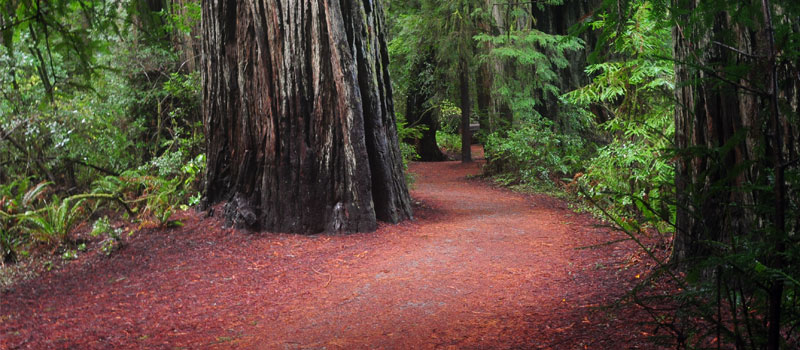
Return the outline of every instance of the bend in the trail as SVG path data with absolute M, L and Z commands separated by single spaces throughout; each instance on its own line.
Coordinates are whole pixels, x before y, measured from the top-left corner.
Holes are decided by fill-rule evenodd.
M 0 348 L 284 348 L 376 348 L 399 349 L 424 348 L 556 348 L 629 348 L 642 344 L 642 331 L 626 319 L 636 311 L 607 312 L 596 309 L 622 295 L 641 268 L 628 263 L 635 251 L 631 245 L 617 245 L 588 250 L 579 248 L 616 239 L 615 234 L 596 227 L 593 219 L 570 212 L 562 202 L 542 196 L 523 196 L 466 177 L 479 172 L 480 163 L 445 162 L 412 164 L 411 170 L 418 175 L 412 197 L 419 202 L 416 221 L 395 225 L 382 225 L 376 233 L 332 236 L 250 235 L 222 228 L 217 220 L 201 220 L 200 214 L 186 214 L 187 225 L 182 229 L 141 234 L 110 260 L 97 255 L 4 293 L 0 306 Z

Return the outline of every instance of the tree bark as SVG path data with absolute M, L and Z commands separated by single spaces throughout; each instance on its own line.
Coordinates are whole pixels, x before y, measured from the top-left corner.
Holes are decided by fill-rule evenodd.
M 513 66 L 493 56 L 489 56 L 480 64 L 476 76 L 476 98 L 480 129 L 485 135 L 498 131 L 503 131 L 511 127 L 513 123 L 513 114 L 507 102 L 493 94 L 495 87 L 496 77 L 513 76 Z M 506 19 L 510 15 L 511 7 L 491 0 L 486 0 L 485 5 L 491 15 L 491 19 L 484 20 L 478 23 L 483 32 L 494 35 L 505 34 L 507 30 Z M 484 42 L 479 47 L 483 54 L 489 54 L 496 46 L 490 42 Z
M 772 207 L 770 200 L 776 195 L 758 188 L 771 188 L 769 172 L 783 165 L 772 164 L 771 153 L 781 152 L 793 160 L 798 154 L 798 131 L 796 122 L 791 122 L 786 116 L 797 116 L 800 84 L 792 75 L 790 66 L 777 67 L 779 78 L 777 95 L 785 104 L 785 112 L 774 126 L 770 125 L 772 107 L 768 58 L 770 54 L 767 34 L 760 13 L 755 12 L 751 26 L 747 27 L 740 21 L 734 21 L 726 11 L 715 11 L 714 22 L 708 25 L 690 21 L 688 15 L 678 16 L 678 25 L 673 31 L 675 61 L 688 63 L 676 65 L 676 88 L 675 138 L 676 146 L 683 154 L 676 166 L 677 211 L 673 261 L 709 255 L 714 247 L 703 242 L 730 242 L 731 237 L 748 235 L 778 221 L 757 208 Z M 682 1 L 675 0 L 673 4 L 683 6 L 690 14 L 702 5 L 700 0 Z M 745 73 L 726 72 L 725 67 L 746 66 Z M 780 132 L 781 138 L 774 137 Z
M 497 67 L 498 74 L 502 75 L 502 63 L 495 59 L 487 59 L 481 62 L 476 73 L 476 99 L 478 110 L 477 112 L 480 129 L 483 133 L 489 134 L 493 131 L 492 120 L 495 116 L 493 103 L 492 90 L 494 83 L 494 76 L 493 67 Z M 478 26 L 483 33 L 488 33 L 494 35 L 500 34 L 492 24 L 490 20 L 485 19 L 478 22 Z M 498 6 L 494 6 L 494 1 L 490 0 L 486 0 L 485 5 L 494 18 L 497 25 L 501 24 L 502 19 L 494 13 L 500 14 L 497 10 Z M 478 47 L 479 50 L 488 55 L 493 50 L 494 46 L 491 42 L 483 42 Z
M 530 6 L 535 21 L 533 27 L 539 30 L 550 34 L 565 35 L 570 34 L 570 28 L 592 15 L 602 4 L 603 0 L 566 0 L 560 5 L 548 5 L 540 9 L 535 3 Z M 592 80 L 584 71 L 587 65 L 587 58 L 594 49 L 597 42 L 597 35 L 594 31 L 588 30 L 580 33 L 579 37 L 585 42 L 584 49 L 572 52 L 566 52 L 566 57 L 570 64 L 561 70 L 556 84 L 561 92 L 568 92 L 586 85 Z M 542 103 L 537 109 L 541 115 L 563 124 L 564 118 L 559 118 L 562 108 L 559 96 L 550 96 L 544 95 L 542 99 Z
M 478 108 L 478 117 L 480 128 L 480 130 L 490 133 L 493 129 L 492 125 L 493 109 L 493 99 L 491 95 L 492 88 L 494 84 L 490 62 L 483 62 L 479 67 L 476 73 L 476 100 Z M 486 52 L 490 52 L 490 48 L 484 51 Z
M 461 118 L 461 133 L 462 151 L 461 149 L 462 162 L 467 163 L 472 162 L 471 151 L 471 139 L 470 120 L 472 104 L 470 100 L 470 86 L 469 82 L 470 78 L 469 65 L 465 57 L 461 57 L 459 63 L 460 96 Z
M 178 51 L 180 55 L 181 70 L 187 72 L 194 72 L 199 69 L 201 54 L 201 48 L 202 44 L 200 39 L 201 29 L 199 23 L 192 23 L 189 34 L 176 29 L 170 34 L 174 49 Z M 163 0 L 169 4 L 169 8 L 172 14 L 183 17 L 189 17 L 187 6 L 191 3 L 197 0 Z
M 350 232 L 375 230 L 376 219 L 395 223 L 411 217 L 410 200 L 404 178 L 397 137 L 388 71 L 388 56 L 384 33 L 383 10 L 379 1 L 353 0 L 203 0 L 203 33 L 204 123 L 207 135 L 208 163 L 205 192 L 208 205 L 226 200 L 225 215 L 233 225 L 279 232 Z
M 800 81 L 796 68 L 800 62 L 784 57 L 778 62 L 774 24 L 782 24 L 781 36 L 796 36 L 800 30 L 795 23 L 798 13 L 791 13 L 792 9 L 776 6 L 778 18 L 773 18 L 771 1 L 741 1 L 729 10 L 695 0 L 673 0 L 673 4 L 682 6 L 687 14 L 678 16 L 673 34 L 675 60 L 684 64 L 676 64 L 676 145 L 683 153 L 676 166 L 677 212 L 672 261 L 682 262 L 751 248 L 736 242 L 764 241 L 769 247 L 756 257 L 769 268 L 780 271 L 786 267 L 787 245 L 796 244 L 797 221 L 787 223 L 787 208 L 797 208 L 797 188 L 790 193 L 784 173 L 797 158 L 800 147 L 797 117 L 800 113 Z M 768 309 L 766 314 L 767 342 L 761 345 L 766 349 L 779 349 L 784 344 L 781 333 L 786 325 L 781 323 L 785 305 L 783 277 L 772 277 L 766 285 Z M 692 16 L 714 14 L 712 23 L 690 21 L 689 12 Z M 744 12 L 753 17 L 742 19 L 741 8 L 763 10 Z M 731 246 L 729 250 L 720 250 L 719 246 Z

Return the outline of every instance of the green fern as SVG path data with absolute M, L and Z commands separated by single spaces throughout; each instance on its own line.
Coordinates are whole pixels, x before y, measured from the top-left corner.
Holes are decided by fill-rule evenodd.
M 32 187 L 31 186 L 30 178 L 20 178 L 6 185 L 0 185 L 0 262 L 7 261 L 15 261 L 17 256 L 19 246 L 27 239 L 26 235 L 26 231 L 21 228 L 20 223 L 23 219 L 24 213 L 34 209 L 34 204 L 47 192 L 50 182 L 42 182 Z
M 11 230 L 5 228 L 5 224 L 2 222 L 0 222 L 0 265 L 6 261 L 16 261 L 16 252 L 18 244 L 20 239 L 19 235 L 14 234 Z
M 580 88 L 563 95 L 564 101 L 573 105 L 579 113 L 591 116 L 590 107 L 600 107 L 609 118 L 598 126 L 607 141 L 587 164 L 582 176 L 576 178 L 582 194 L 608 211 L 621 217 L 642 219 L 658 225 L 663 223 L 660 218 L 669 218 L 671 209 L 668 202 L 672 195 L 669 183 L 673 182 L 674 170 L 664 151 L 670 147 L 674 132 L 672 91 L 674 87 L 673 63 L 667 59 L 671 54 L 670 30 L 651 20 L 649 6 L 640 6 L 628 21 L 619 27 L 605 15 L 591 24 L 594 29 L 613 29 L 609 44 L 612 60 L 589 65 L 585 72 L 593 78 L 592 82 Z M 615 31 L 621 27 L 621 34 Z
M 34 241 L 50 245 L 57 245 L 62 244 L 67 241 L 69 234 L 74 227 L 77 221 L 82 217 L 84 210 L 82 206 L 84 200 L 73 201 L 69 199 L 63 200 L 56 196 L 54 196 L 51 203 L 41 210 L 34 212 L 30 212 L 25 216 L 24 221 L 26 229 Z

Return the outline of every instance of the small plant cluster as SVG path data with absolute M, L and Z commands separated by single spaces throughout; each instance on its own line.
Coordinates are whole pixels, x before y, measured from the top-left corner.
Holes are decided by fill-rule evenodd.
M 565 175 L 573 173 L 580 168 L 582 150 L 584 146 L 583 141 L 577 136 L 557 133 L 552 131 L 549 120 L 541 119 L 524 124 L 518 129 L 508 131 L 505 136 L 495 133 L 488 135 L 485 146 L 487 159 L 489 163 L 487 170 L 495 175 L 502 183 L 507 184 L 518 182 L 545 185 L 551 184 Z
M 461 150 L 461 136 L 457 134 L 453 133 L 449 133 L 438 129 L 436 135 L 437 143 L 444 153 L 451 154 L 458 154 Z
M 93 237 L 102 237 L 103 239 L 100 243 L 100 250 L 106 255 L 110 255 L 121 247 L 123 243 L 121 236 L 124 231 L 122 228 L 115 228 L 110 224 L 107 216 L 105 216 L 95 221 L 90 235 Z
M 455 135 L 459 134 L 461 119 L 461 109 L 452 102 L 445 99 L 437 104 L 434 108 L 436 108 L 437 112 L 436 114 L 439 126 L 439 130 L 436 130 L 448 134 Z
M 27 255 L 27 252 L 19 249 L 29 238 L 29 230 L 22 225 L 26 220 L 25 214 L 35 209 L 35 202 L 42 196 L 48 184 L 44 183 L 32 187 L 29 178 L 24 178 L 16 180 L 9 184 L 0 186 L 0 252 L 3 262 L 15 262 L 20 254 Z
M 49 194 L 50 184 L 46 182 L 33 185 L 28 178 L 17 180 L 8 185 L 0 186 L 0 250 L 3 262 L 15 262 L 20 256 L 25 257 L 30 253 L 25 247 L 33 244 L 51 247 L 57 247 L 69 241 L 69 234 L 79 220 L 86 215 L 86 201 L 97 198 L 96 196 L 77 195 L 62 199 L 57 195 Z
M 424 125 L 409 126 L 405 119 L 402 115 L 398 115 L 397 127 L 399 140 L 403 140 L 411 138 L 417 138 L 421 137 L 422 133 L 425 129 Z M 405 142 L 400 142 L 400 149 L 403 161 L 404 169 L 406 171 L 410 162 L 418 159 L 419 155 L 413 146 Z
M 201 154 L 177 167 L 175 171 L 169 174 L 162 173 L 158 165 L 171 168 L 170 160 L 181 159 L 168 155 L 154 160 L 151 164 L 132 171 L 127 171 L 119 176 L 108 176 L 95 181 L 91 192 L 64 197 L 55 194 L 49 182 L 44 182 L 33 185 L 29 178 L 18 179 L 9 184 L 0 186 L 0 250 L 3 262 L 14 262 L 20 257 L 29 255 L 30 248 L 38 245 L 55 249 L 71 243 L 70 233 L 80 221 L 88 218 L 90 214 L 104 208 L 124 208 L 129 219 L 144 220 L 154 220 L 161 226 L 179 226 L 180 222 L 171 218 L 177 210 L 184 210 L 199 203 L 198 185 L 205 166 L 205 157 Z M 96 222 L 91 234 L 94 237 L 104 237 L 100 247 L 104 253 L 109 254 L 121 246 L 121 229 L 111 227 L 105 217 Z M 75 257 L 76 251 L 67 249 L 61 257 L 68 260 Z
M 183 163 L 181 151 L 173 153 L 168 152 L 151 162 L 137 169 L 124 172 L 119 176 L 106 176 L 96 181 L 93 185 L 92 193 L 107 193 L 123 199 L 130 207 L 131 213 L 147 218 L 153 218 L 162 226 L 178 226 L 182 224 L 178 221 L 171 220 L 172 215 L 178 210 L 185 210 L 200 203 L 199 185 L 200 179 L 204 171 L 206 162 L 204 153 Z

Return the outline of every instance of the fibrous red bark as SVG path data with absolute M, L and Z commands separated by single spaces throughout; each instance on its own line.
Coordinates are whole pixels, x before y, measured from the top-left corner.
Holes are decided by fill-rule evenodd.
M 772 198 L 776 195 L 767 189 L 783 184 L 770 171 L 789 165 L 770 160 L 776 153 L 795 160 L 800 152 L 800 134 L 795 121 L 799 110 L 800 86 L 791 73 L 791 64 L 776 65 L 775 82 L 771 76 L 769 31 L 760 12 L 752 12 L 750 22 L 734 20 L 729 12 L 697 0 L 674 2 L 690 11 L 676 17 L 681 25 L 673 30 L 675 62 L 689 62 L 676 65 L 676 88 L 675 143 L 683 155 L 676 164 L 677 214 L 673 259 L 680 261 L 706 255 L 717 246 L 708 242 L 730 242 L 732 238 L 764 230 L 766 226 L 779 222 L 765 208 L 778 209 Z M 712 22 L 704 22 L 689 19 L 694 11 L 701 13 L 715 12 Z M 761 2 L 738 2 L 736 8 L 745 5 L 761 9 Z M 786 103 L 781 114 L 771 112 L 778 104 L 773 99 Z M 725 70 L 736 66 L 748 69 Z
M 204 116 L 208 148 L 208 166 L 205 191 L 209 204 L 227 200 L 225 214 L 235 225 L 281 232 L 368 231 L 377 228 L 376 220 L 397 222 L 411 217 L 410 201 L 402 170 L 388 71 L 388 56 L 384 35 L 383 10 L 379 1 L 356 0 L 203 0 L 203 39 Z

